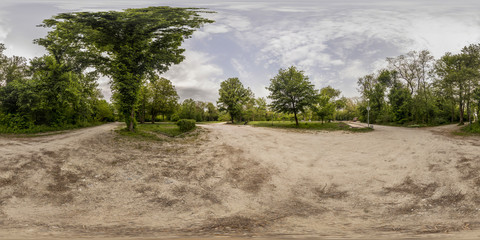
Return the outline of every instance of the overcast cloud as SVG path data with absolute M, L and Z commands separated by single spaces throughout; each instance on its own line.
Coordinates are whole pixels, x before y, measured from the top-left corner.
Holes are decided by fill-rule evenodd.
M 5 43 L 8 49 L 7 54 L 24 56 L 30 58 L 43 55 L 43 49 L 32 44 L 32 39 L 45 36 L 46 30 L 34 27 L 44 19 L 58 13 L 72 11 L 99 11 L 163 5 L 185 7 L 204 7 L 218 12 L 207 16 L 217 21 L 196 32 L 193 37 L 184 43 L 186 59 L 183 63 L 173 67 L 164 75 L 174 83 L 182 99 L 190 98 L 213 102 L 217 101 L 220 82 L 230 77 L 237 77 L 259 97 L 264 97 L 268 95 L 265 87 L 280 68 L 285 68 L 294 65 L 305 71 L 317 88 L 330 85 L 341 90 L 344 95 L 350 97 L 358 95 L 356 82 L 359 77 L 377 70 L 384 66 L 386 57 L 394 57 L 412 50 L 429 49 L 436 58 L 447 52 L 458 52 L 463 46 L 480 42 L 480 1 L 460 1 L 420 0 L 415 1 L 357 0 L 265 1 L 174 0 L 156 1 L 145 0 L 141 1 L 92 1 L 40 0 L 34 1 L 20 0 L 0 2 L 0 42 Z M 101 84 L 105 96 L 109 98 L 108 80 L 104 79 Z

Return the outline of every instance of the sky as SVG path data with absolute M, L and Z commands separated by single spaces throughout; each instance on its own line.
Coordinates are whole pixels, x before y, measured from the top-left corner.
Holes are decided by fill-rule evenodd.
M 232 77 L 238 77 L 245 86 L 251 88 L 256 97 L 267 97 L 269 93 L 265 88 L 280 69 L 295 66 L 304 72 L 317 89 L 330 85 L 341 90 L 345 97 L 358 96 L 356 79 L 386 67 L 386 58 L 399 56 L 413 50 L 429 50 L 437 59 L 447 52 L 459 52 L 463 46 L 480 43 L 480 1 L 474 0 L 317 0 L 298 0 L 294 1 L 278 0 L 136 0 L 84 0 L 80 1 L 54 0 L 1 0 L 0 5 L 0 42 L 7 46 L 6 54 L 32 58 L 45 54 L 44 48 L 33 44 L 33 39 L 44 37 L 49 29 L 35 27 L 44 20 L 62 12 L 85 11 L 104 11 L 153 6 L 194 7 L 206 8 L 217 13 L 205 15 L 216 22 L 204 26 L 183 43 L 186 59 L 181 63 L 172 67 L 163 76 L 172 81 L 182 100 L 189 98 L 202 101 L 217 102 L 220 82 Z M 98 83 L 108 101 L 111 95 L 108 78 L 101 78 Z

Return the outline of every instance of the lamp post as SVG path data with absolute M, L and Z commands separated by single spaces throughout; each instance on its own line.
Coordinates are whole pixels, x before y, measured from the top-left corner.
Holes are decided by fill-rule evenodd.
M 369 128 L 370 128 L 369 119 L 369 112 L 370 110 L 369 99 L 367 99 L 367 113 L 368 111 L 367 118 L 367 123 Z

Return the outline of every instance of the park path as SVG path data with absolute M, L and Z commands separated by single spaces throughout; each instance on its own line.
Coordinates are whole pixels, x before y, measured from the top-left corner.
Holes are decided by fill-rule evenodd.
M 95 136 L 104 134 L 118 127 L 122 123 L 110 123 L 98 126 L 79 129 L 63 132 L 56 134 L 48 134 L 44 136 L 40 135 L 33 137 L 15 137 L 11 135 L 0 136 L 0 153 L 5 156 L 13 156 L 21 154 L 30 154 L 45 151 L 50 151 L 54 152 L 60 149 L 68 147 L 69 148 L 74 148 L 79 146 L 80 142 L 90 139 L 95 138 Z

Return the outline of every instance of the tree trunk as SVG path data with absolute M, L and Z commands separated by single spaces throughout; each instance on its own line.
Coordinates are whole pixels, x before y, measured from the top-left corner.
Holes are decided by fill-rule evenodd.
M 452 109 L 451 115 L 452 113 L 451 118 L 451 123 L 455 122 L 454 121 L 455 110 L 455 106 L 452 102 L 452 106 L 451 111 Z
M 135 113 L 134 108 L 132 108 L 131 113 L 129 117 L 129 125 L 128 127 L 130 132 L 133 132 L 134 130 L 134 120 L 135 122 L 134 115 Z
M 152 108 L 151 114 L 152 112 L 151 116 L 152 115 L 151 123 L 154 124 L 155 124 L 156 113 Z
M 142 124 L 146 123 L 145 122 L 146 108 L 144 103 L 143 105 L 142 108 L 142 110 L 140 118 L 140 123 Z
M 470 125 L 472 123 L 471 116 L 470 101 L 471 100 L 467 100 L 467 109 L 468 121 Z
M 296 126 L 299 126 L 297 115 L 297 114 L 295 111 L 294 113 L 296 124 Z
M 460 110 L 459 108 L 460 112 L 459 110 L 460 114 L 460 120 L 459 125 L 464 125 L 464 106 L 463 101 L 460 101 Z

